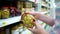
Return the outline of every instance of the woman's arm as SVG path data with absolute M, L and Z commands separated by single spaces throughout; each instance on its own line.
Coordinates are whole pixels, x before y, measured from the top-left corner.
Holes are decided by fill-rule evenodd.
M 42 21 L 51 26 L 55 25 L 54 24 L 54 19 L 51 17 L 45 15 L 39 14 L 37 18 Z
M 40 20 L 51 26 L 55 25 L 54 24 L 54 19 L 45 15 L 35 12 L 25 12 L 25 13 L 33 15 L 35 18 Z

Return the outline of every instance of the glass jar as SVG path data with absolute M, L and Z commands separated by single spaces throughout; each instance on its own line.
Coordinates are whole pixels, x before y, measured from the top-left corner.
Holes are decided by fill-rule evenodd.
M 32 15 L 26 14 L 26 15 L 22 17 L 22 20 L 25 27 L 26 25 L 27 29 L 28 27 L 32 28 L 34 25 L 33 26 L 34 17 Z
M 27 8 L 32 8 L 32 3 L 30 2 L 25 2 L 26 9 Z
M 10 12 L 9 14 L 9 9 L 7 8 L 3 8 L 1 12 L 2 18 L 2 19 L 9 18 Z

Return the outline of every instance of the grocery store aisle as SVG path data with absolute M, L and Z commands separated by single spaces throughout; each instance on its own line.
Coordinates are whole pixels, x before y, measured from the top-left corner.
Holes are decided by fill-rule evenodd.
M 27 24 L 28 27 L 28 24 L 30 24 L 31 25 L 30 23 L 28 23 L 28 19 L 31 19 L 29 17 L 27 18 L 26 16 L 25 20 L 27 23 L 25 23 L 25 25 L 22 25 L 23 24 L 23 22 L 21 22 L 21 15 L 26 10 L 26 11 L 31 11 L 31 12 L 34 12 L 35 11 L 35 12 L 38 12 L 41 13 L 47 16 L 53 17 L 54 18 L 56 16 L 56 19 L 58 22 L 60 22 L 60 2 L 58 3 L 57 2 L 60 1 L 60 0 L 56 0 L 56 5 L 55 5 L 55 0 L 4 0 L 4 1 L 3 0 L 0 0 L 0 31 L 1 33 L 0 34 L 33 34 L 26 28 L 26 26 L 25 26 Z M 46 31 L 49 31 L 50 26 L 41 21 L 40 21 L 37 20 L 37 21 L 39 24 L 42 25 L 42 26 Z M 55 7 L 57 5 L 57 7 Z M 56 13 L 56 14 L 55 14 Z M 29 20 L 30 21 L 30 20 Z M 27 24 L 28 23 L 28 24 Z

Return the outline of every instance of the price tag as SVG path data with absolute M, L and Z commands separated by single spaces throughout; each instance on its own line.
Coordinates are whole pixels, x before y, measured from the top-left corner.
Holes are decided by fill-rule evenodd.
M 28 34 L 31 34 L 31 32 L 28 32 Z
M 6 26 L 7 24 L 7 22 L 2 22 L 2 26 Z

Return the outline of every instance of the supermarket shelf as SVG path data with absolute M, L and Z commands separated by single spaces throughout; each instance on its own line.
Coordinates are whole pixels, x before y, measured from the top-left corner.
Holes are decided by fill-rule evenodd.
M 43 6 L 49 8 L 49 6 L 45 4 L 40 4 Z
M 49 12 L 47 11 L 43 12 L 39 12 L 42 14 L 45 14 Z
M 28 0 L 34 2 L 37 0 Z
M 0 27 L 3 27 L 8 25 L 13 24 L 20 21 L 21 20 L 21 16 L 17 16 L 15 17 L 14 17 L 6 19 L 0 19 Z
M 19 0 L 17 1 L 28 2 L 33 2 L 34 4 L 34 0 Z

